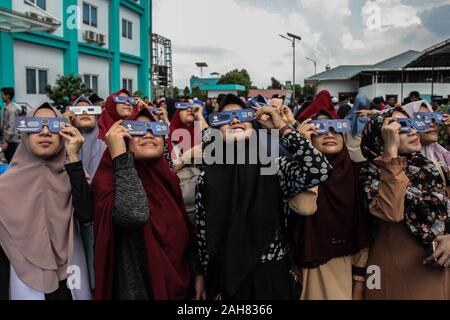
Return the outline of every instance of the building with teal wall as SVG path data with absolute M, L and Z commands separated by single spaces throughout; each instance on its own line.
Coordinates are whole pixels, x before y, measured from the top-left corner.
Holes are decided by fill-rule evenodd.
M 125 87 L 133 92 L 138 91 L 147 96 L 151 95 L 149 76 L 150 63 L 151 19 L 152 0 L 0 0 L 0 17 L 7 17 L 0 24 L 0 87 L 14 87 L 16 91 L 16 101 L 28 103 L 32 106 L 46 99 L 44 88 L 46 84 L 53 84 L 58 76 L 71 74 L 82 77 L 87 86 L 104 98 L 111 93 Z M 42 32 L 35 25 L 43 21 L 52 27 Z M 15 26 L 8 30 L 8 23 Z

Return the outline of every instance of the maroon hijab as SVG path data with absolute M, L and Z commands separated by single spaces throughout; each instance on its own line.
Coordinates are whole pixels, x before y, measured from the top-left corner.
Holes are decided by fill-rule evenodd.
M 103 141 L 107 132 L 112 127 L 114 123 L 122 119 L 119 115 L 117 111 L 116 104 L 113 99 L 120 94 L 124 93 L 131 97 L 131 93 L 127 89 L 123 89 L 110 95 L 107 99 L 105 103 L 105 110 L 100 116 L 98 120 L 99 133 L 98 138 Z M 133 115 L 138 111 L 134 108 Z
M 178 178 L 169 168 L 166 159 L 163 156 L 149 163 L 136 162 L 135 167 L 141 180 L 148 198 L 149 208 L 151 213 L 149 221 L 144 228 L 145 247 L 149 279 L 154 299 L 159 300 L 176 300 L 186 298 L 190 276 L 185 254 L 189 240 L 189 224 L 187 215 L 185 211 Z M 96 200 L 94 222 L 95 240 L 95 276 L 96 282 L 95 299 L 112 299 L 114 265 L 114 230 L 112 218 L 112 211 L 114 206 L 115 188 L 114 176 L 110 154 L 107 150 L 104 154 L 92 184 L 94 195 Z M 128 120 L 134 120 L 141 115 L 153 118 L 147 109 L 143 109 L 139 113 L 129 117 Z
M 326 155 L 333 169 L 331 176 L 325 183 L 319 185 L 317 204 L 318 209 L 313 216 L 294 216 L 294 246 L 295 260 L 301 267 L 314 268 L 336 257 L 352 255 L 369 246 L 370 237 L 368 221 L 368 215 L 358 183 L 359 172 L 361 167 L 351 161 L 349 154 L 344 142 L 343 148 L 338 154 Z M 322 110 L 311 118 L 315 119 L 320 115 L 331 117 L 328 111 Z
M 305 110 L 296 117 L 298 121 L 302 122 L 310 118 L 315 115 L 321 110 L 327 110 L 332 118 L 337 119 L 338 116 L 332 104 L 331 100 L 331 96 L 329 92 L 323 89 Z
M 191 139 L 191 143 L 190 148 L 194 147 L 195 143 L 194 136 L 194 124 L 190 127 L 186 126 L 181 120 L 180 115 L 180 110 L 177 109 L 170 123 L 170 130 L 168 142 L 169 151 L 172 153 L 173 147 L 172 140 L 172 136 L 175 130 L 180 129 L 184 129 L 188 131 L 190 135 Z M 178 143 L 182 143 L 182 139 L 179 140 L 181 141 L 177 141 Z M 183 150 L 183 152 L 187 151 L 188 150 Z

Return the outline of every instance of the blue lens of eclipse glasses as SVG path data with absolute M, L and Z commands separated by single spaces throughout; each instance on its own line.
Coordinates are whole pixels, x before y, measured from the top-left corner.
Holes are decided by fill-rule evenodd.
M 16 127 L 19 132 L 28 133 L 38 133 L 42 132 L 44 127 L 47 127 L 51 133 L 59 133 L 61 129 L 65 128 L 68 123 L 68 120 L 64 118 L 50 117 L 18 117 L 16 121 Z
M 242 110 L 238 110 L 228 111 L 213 113 L 209 115 L 209 122 L 212 127 L 218 127 L 227 124 L 231 124 L 236 117 L 239 121 L 244 122 L 252 122 L 255 118 L 255 111 L 252 109 L 244 109 Z

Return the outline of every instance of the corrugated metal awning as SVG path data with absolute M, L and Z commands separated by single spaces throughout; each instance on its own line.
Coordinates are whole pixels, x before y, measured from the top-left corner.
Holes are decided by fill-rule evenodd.
M 48 17 L 40 16 L 32 13 L 26 14 L 4 8 L 0 8 L 0 31 L 9 32 L 27 32 L 34 31 L 51 32 L 57 29 L 62 24 L 54 19 Z

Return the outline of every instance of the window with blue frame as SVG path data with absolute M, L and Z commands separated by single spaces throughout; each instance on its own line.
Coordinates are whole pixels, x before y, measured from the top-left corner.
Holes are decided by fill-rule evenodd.
M 122 88 L 126 89 L 127 90 L 132 93 L 133 93 L 133 79 L 123 78 L 122 83 Z
M 35 94 L 37 93 L 36 86 L 36 70 L 27 68 L 26 71 L 26 83 L 27 87 L 26 90 L 27 94 Z
M 97 27 L 97 7 L 96 7 L 89 3 L 85 2 L 83 2 L 83 22 L 86 26 L 87 25 L 94 27 Z
M 91 89 L 93 92 L 94 93 L 98 94 L 98 75 L 86 74 L 83 76 L 84 82 L 84 86 L 85 84 L 86 88 Z
M 48 83 L 48 70 L 44 69 L 30 68 L 26 68 L 26 90 L 27 94 L 42 94 L 40 95 L 46 94 L 45 86 L 46 87 Z
M 131 40 L 132 38 L 132 22 L 129 21 L 125 19 L 122 19 L 122 37 L 126 38 Z
M 24 3 L 30 5 L 30 3 L 33 4 L 37 5 L 40 8 L 44 10 L 46 10 L 46 0 L 24 0 Z

